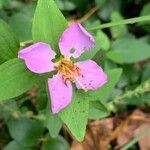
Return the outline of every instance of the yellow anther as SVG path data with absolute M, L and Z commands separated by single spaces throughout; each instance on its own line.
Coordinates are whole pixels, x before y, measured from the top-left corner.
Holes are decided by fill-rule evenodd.
M 58 71 L 62 76 L 62 78 L 65 84 L 66 84 L 66 83 L 68 80 L 74 83 L 76 81 L 79 85 L 80 87 L 86 91 L 88 90 L 84 87 L 84 85 L 79 81 L 78 77 L 81 76 L 81 72 L 80 68 L 73 63 L 70 59 L 65 59 L 65 58 L 56 63 L 58 65 L 56 66 Z

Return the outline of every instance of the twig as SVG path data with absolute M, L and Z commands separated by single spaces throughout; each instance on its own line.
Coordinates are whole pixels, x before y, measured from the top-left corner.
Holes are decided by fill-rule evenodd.
M 123 95 L 119 96 L 117 96 L 114 100 L 107 104 L 107 107 L 108 109 L 113 111 L 112 108 L 116 107 L 114 106 L 121 103 L 125 101 L 122 101 L 127 98 L 133 97 L 137 96 L 136 97 L 143 94 L 147 92 L 150 92 L 150 79 L 146 81 L 136 88 L 136 89 L 125 92 Z
M 76 22 L 80 23 L 84 22 L 90 18 L 98 9 L 98 7 L 94 7 L 82 17 L 78 19 L 74 19 L 69 21 L 69 25 L 70 25 L 74 22 Z

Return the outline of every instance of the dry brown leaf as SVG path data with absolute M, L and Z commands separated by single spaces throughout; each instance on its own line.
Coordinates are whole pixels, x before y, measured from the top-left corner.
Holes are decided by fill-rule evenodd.
M 128 142 L 135 136 L 140 133 L 141 130 L 145 129 L 145 127 L 150 128 L 150 115 L 147 113 L 145 113 L 140 110 L 136 110 L 131 113 L 127 112 L 126 112 L 118 116 L 117 116 L 111 118 L 107 118 L 102 120 L 90 121 L 88 124 L 86 135 L 84 140 L 81 144 L 75 140 L 73 140 L 71 148 L 71 150 L 108 150 L 112 144 L 117 149 L 118 149 Z M 150 146 L 148 141 L 150 141 L 150 137 L 147 136 L 139 141 L 139 146 L 141 150 L 150 150 Z
M 140 150 L 150 150 L 150 135 L 148 135 L 144 137 L 139 141 L 139 144 Z M 141 133 L 146 130 L 150 129 L 150 124 L 146 123 L 144 124 L 142 124 L 139 128 L 135 130 L 134 136 L 135 136 Z
M 146 126 L 144 125 L 150 123 L 150 117 L 149 115 L 145 113 L 140 110 L 135 110 L 132 114 L 130 118 L 130 120 L 127 125 L 122 132 L 121 131 L 117 139 L 117 147 L 115 148 L 118 148 L 129 142 L 137 133 L 141 133 L 137 131 L 140 131 L 140 129 L 145 129 L 142 127 Z
M 78 141 L 73 141 L 73 143 L 71 149 L 72 150 L 108 150 L 108 145 L 109 147 L 110 140 L 109 138 L 113 128 L 113 119 L 111 118 L 107 118 L 109 119 L 106 119 L 94 121 L 89 122 L 86 135 L 84 141 L 82 143 L 76 142 Z

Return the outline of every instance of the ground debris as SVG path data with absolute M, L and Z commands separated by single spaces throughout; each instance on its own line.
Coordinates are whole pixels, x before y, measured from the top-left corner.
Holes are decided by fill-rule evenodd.
M 142 110 L 137 109 L 131 112 L 125 112 L 122 114 L 108 118 L 100 120 L 93 121 L 89 121 L 86 134 L 84 141 L 80 143 L 75 140 L 73 140 L 71 148 L 71 150 L 108 150 L 112 147 L 116 149 L 119 149 L 130 141 L 130 140 L 143 131 L 147 129 L 150 129 L 150 114 L 148 113 L 143 112 Z M 138 144 L 140 150 L 150 150 L 150 143 L 147 141 L 150 141 L 150 136 L 146 136 L 140 140 Z

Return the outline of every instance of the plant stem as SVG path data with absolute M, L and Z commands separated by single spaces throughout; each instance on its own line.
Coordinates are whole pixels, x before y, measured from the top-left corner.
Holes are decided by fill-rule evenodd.
M 120 25 L 129 24 L 133 24 L 139 22 L 149 21 L 150 19 L 150 15 L 148 15 L 146 16 L 136 17 L 134 18 L 122 20 L 114 22 L 112 22 L 100 25 L 87 29 L 89 31 L 100 29 L 108 28 L 111 27 Z
M 107 105 L 108 110 L 114 111 L 114 113 L 116 109 L 115 108 L 116 105 L 121 104 L 123 103 L 126 98 L 134 97 L 134 96 L 138 97 L 138 96 L 148 92 L 150 92 L 150 79 L 146 81 L 137 87 L 133 90 L 127 91 L 122 95 L 115 97 L 113 101 L 109 102 Z

